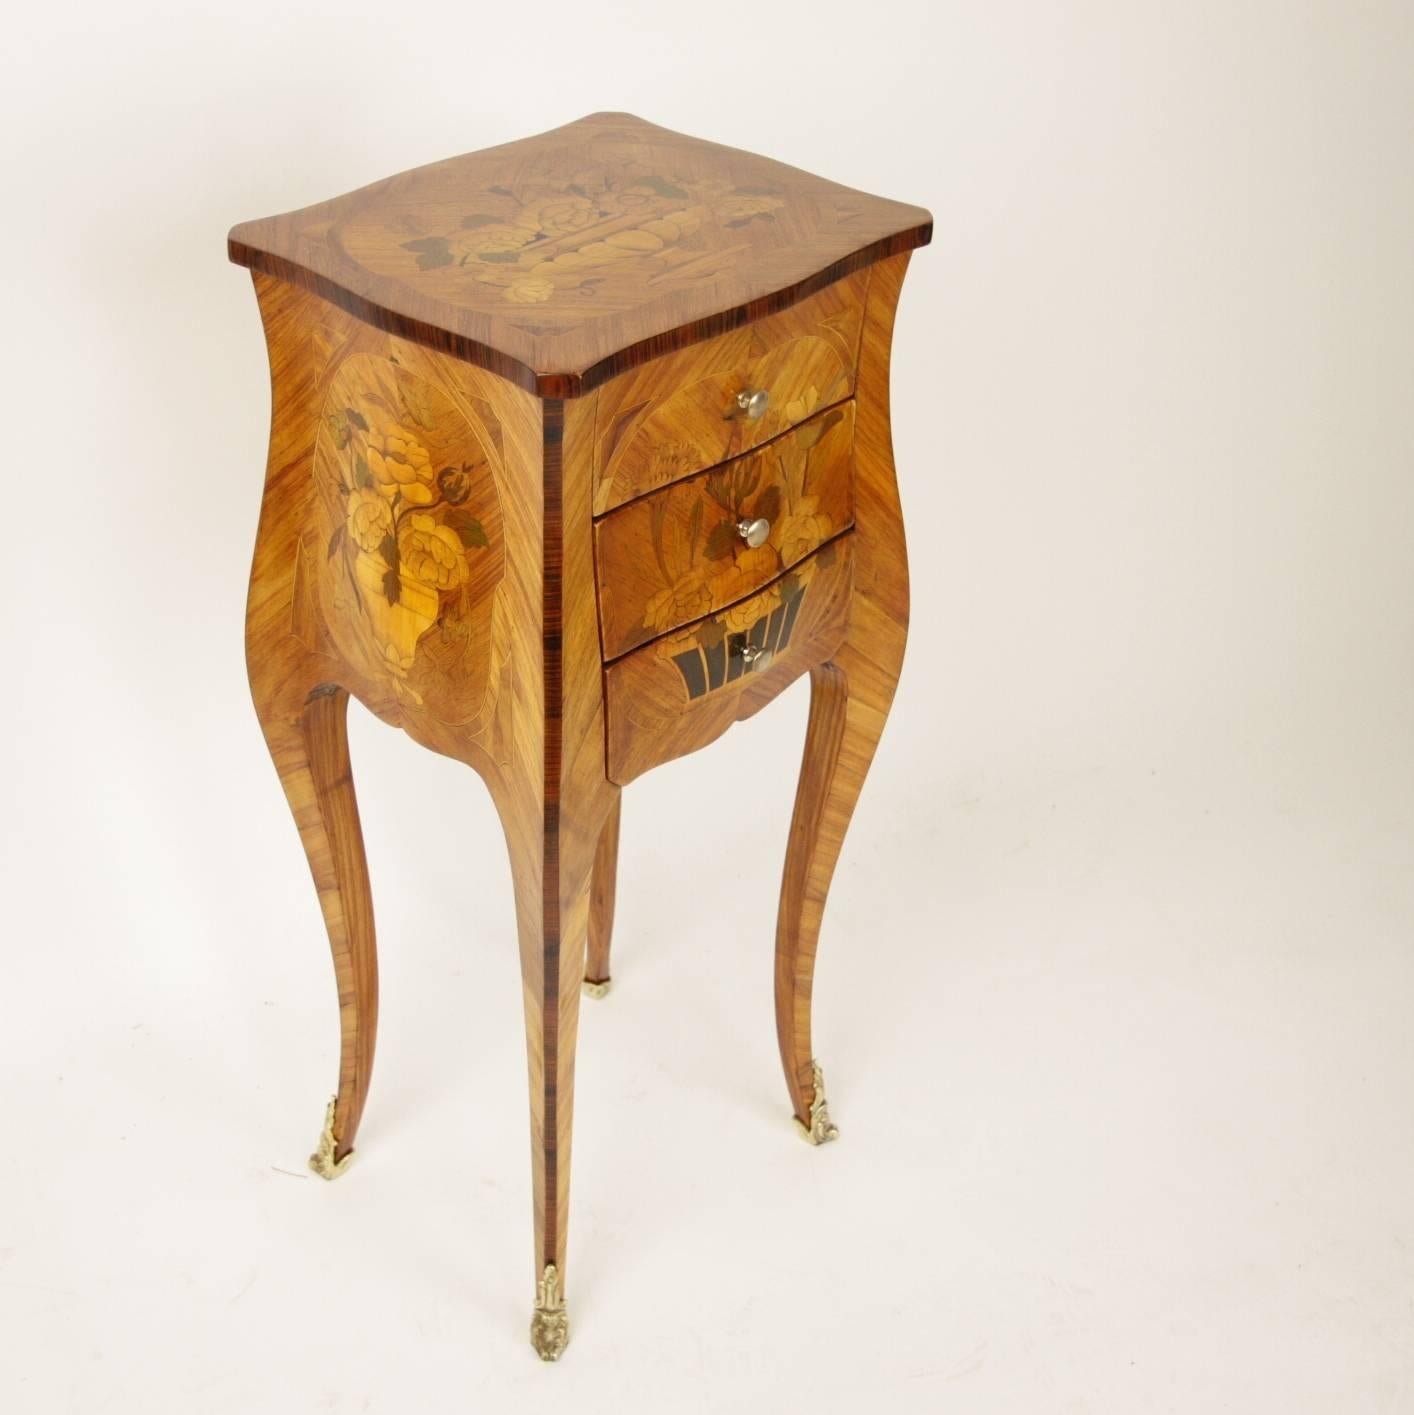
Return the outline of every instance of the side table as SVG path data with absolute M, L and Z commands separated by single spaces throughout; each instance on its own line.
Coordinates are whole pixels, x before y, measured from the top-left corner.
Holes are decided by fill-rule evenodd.
M 538 1354 L 554 1361 L 566 1345 L 565 1264 L 575 1044 L 580 996 L 608 991 L 621 788 L 652 767 L 707 745 L 808 671 L 812 701 L 775 934 L 778 1042 L 796 1123 L 813 1144 L 835 1138 L 811 1035 L 811 988 L 822 910 L 845 832 L 891 704 L 904 650 L 909 600 L 904 535 L 890 442 L 888 373 L 895 308 L 911 250 L 931 239 L 930 214 L 621 114 L 600 113 L 539 136 L 415 169 L 312 207 L 233 228 L 229 256 L 252 271 L 272 366 L 272 432 L 247 610 L 247 662 L 256 710 L 309 860 L 333 953 L 341 1022 L 340 1077 L 311 1166 L 330 1179 L 349 1165 L 371 1078 L 378 998 L 374 919 L 344 724 L 349 695 L 426 747 L 472 766 L 493 794 L 513 868 L 530 1070 L 536 1294 L 530 1335 Z

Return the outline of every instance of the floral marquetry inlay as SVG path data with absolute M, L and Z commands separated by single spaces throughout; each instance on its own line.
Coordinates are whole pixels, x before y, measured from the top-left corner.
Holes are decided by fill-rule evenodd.
M 739 604 L 785 570 L 795 566 L 852 522 L 854 405 L 848 401 L 803 422 L 762 449 L 622 507 L 600 521 L 597 528 L 603 646 L 607 657 L 614 657 L 672 629 L 722 608 L 729 628 L 746 627 L 736 621 L 749 612 Z M 755 545 L 748 544 L 741 526 L 764 521 L 764 537 Z
M 242 224 L 230 233 L 232 258 L 270 275 L 302 285 L 377 327 L 499 373 L 541 397 L 574 398 L 656 358 L 791 307 L 843 277 L 929 239 L 928 212 L 850 189 L 784 164 L 669 131 L 626 113 L 597 113 L 538 136 L 424 166 L 285 215 Z
M 356 353 L 339 368 L 328 391 L 316 440 L 311 552 L 324 569 L 318 578 L 323 616 L 340 651 L 370 681 L 445 722 L 464 722 L 476 714 L 486 682 L 492 594 L 505 570 L 496 480 L 488 447 L 441 389 L 407 372 L 390 358 Z
M 578 320 L 594 310 L 586 301 L 614 304 L 639 298 L 645 283 L 669 287 L 678 282 L 711 280 L 741 242 L 740 234 L 755 223 L 773 222 L 784 203 L 784 185 L 744 186 L 725 178 L 646 170 L 636 162 L 586 168 L 563 177 L 531 169 L 514 189 L 501 183 L 470 192 L 454 207 L 423 212 L 415 219 L 404 213 L 368 227 L 352 223 L 341 229 L 342 244 L 373 270 L 398 276 L 471 305 L 491 300 L 536 308 L 536 320 Z

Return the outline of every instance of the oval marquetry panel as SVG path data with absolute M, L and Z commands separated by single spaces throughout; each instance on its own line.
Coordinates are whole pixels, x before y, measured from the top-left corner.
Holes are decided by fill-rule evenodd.
M 301 553 L 314 567 L 320 612 L 336 647 L 353 673 L 376 690 L 367 696 L 374 703 L 389 696 L 451 726 L 478 716 L 487 684 L 493 593 L 505 573 L 505 556 L 496 475 L 487 445 L 440 387 L 411 374 L 390 358 L 357 352 L 335 371 L 324 400 L 316 439 L 310 527 Z
M 599 393 L 595 422 L 596 514 L 601 514 L 628 500 L 750 450 L 853 392 L 868 271 L 843 279 L 780 314 L 655 361 L 608 384 Z M 771 396 L 765 415 L 754 421 L 741 417 L 735 406 L 738 392 L 763 389 Z
M 623 786 L 646 770 L 710 744 L 734 722 L 756 713 L 797 677 L 835 653 L 846 629 L 853 578 L 851 535 L 846 532 L 757 595 L 678 632 L 669 634 L 609 665 L 605 672 L 608 776 Z M 749 644 L 772 655 L 765 671 L 748 671 L 743 650 Z
M 759 450 L 620 507 L 596 523 L 596 556 L 603 652 L 612 659 L 657 636 L 753 594 L 853 523 L 853 401 L 848 401 L 811 418 Z M 739 521 L 766 519 L 771 526 L 764 544 L 749 548 L 738 529 Z

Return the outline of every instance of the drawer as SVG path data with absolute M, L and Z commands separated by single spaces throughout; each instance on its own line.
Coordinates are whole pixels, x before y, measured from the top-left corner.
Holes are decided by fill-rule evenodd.
M 622 786 L 652 767 L 714 742 L 734 722 L 754 714 L 806 670 L 826 660 L 839 648 L 846 627 L 853 576 L 850 534 L 845 533 L 753 597 L 682 630 L 665 636 L 608 665 L 605 671 L 608 776 Z
M 649 363 L 606 384 L 597 395 L 594 432 L 595 514 L 750 450 L 853 392 L 869 271 L 862 271 L 839 281 L 782 312 Z M 739 396 L 757 394 L 757 404 L 743 411 Z
M 849 400 L 793 428 L 763 448 L 623 506 L 595 523 L 596 559 L 603 652 L 606 660 L 754 593 L 853 523 L 854 404 Z

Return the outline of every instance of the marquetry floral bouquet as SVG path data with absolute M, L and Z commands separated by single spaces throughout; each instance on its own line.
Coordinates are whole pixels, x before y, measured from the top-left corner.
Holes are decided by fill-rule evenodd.
M 532 172 L 518 192 L 502 186 L 489 187 L 455 228 L 422 235 L 401 243 L 422 271 L 450 269 L 499 292 L 502 299 L 517 304 L 547 304 L 564 295 L 593 296 L 600 286 L 615 279 L 615 267 L 635 257 L 636 278 L 643 280 L 642 257 L 658 258 L 662 274 L 693 281 L 712 278 L 723 252 L 695 253 L 681 246 L 709 219 L 729 228 L 743 228 L 756 221 L 773 221 L 784 200 L 776 190 L 734 187 L 725 181 L 667 177 L 651 173 L 589 169 L 567 182 L 538 181 Z
M 468 504 L 484 470 L 464 461 L 439 465 L 429 445 L 433 420 L 430 406 L 418 396 L 421 385 L 409 381 L 396 383 L 397 405 L 379 388 L 362 388 L 350 404 L 326 411 L 327 429 L 337 454 L 333 464 L 340 515 L 327 541 L 326 560 L 342 559 L 355 588 L 359 608 L 376 650 L 377 665 L 399 694 L 417 702 L 423 701 L 413 677 L 419 650 L 435 625 L 452 648 L 465 636 L 465 614 L 474 595 L 473 558 L 488 550 L 486 529 Z
M 727 633 L 744 633 L 781 603 L 782 592 L 804 587 L 815 573 L 815 562 L 806 558 L 837 530 L 810 484 L 810 452 L 843 415 L 835 410 L 794 430 L 776 444 L 771 464 L 760 455 L 739 458 L 706 477 L 707 501 L 695 501 L 686 523 L 668 516 L 666 498 L 655 505 L 651 526 L 654 555 L 662 586 L 647 602 L 643 625 L 655 633 L 709 613 L 714 604 L 727 606 L 716 619 Z M 767 540 L 756 548 L 745 545 L 738 530 L 739 521 L 764 518 L 772 524 Z M 799 417 L 811 411 L 818 396 L 812 387 L 803 394 Z M 751 591 L 791 565 L 794 571 L 753 596 Z

